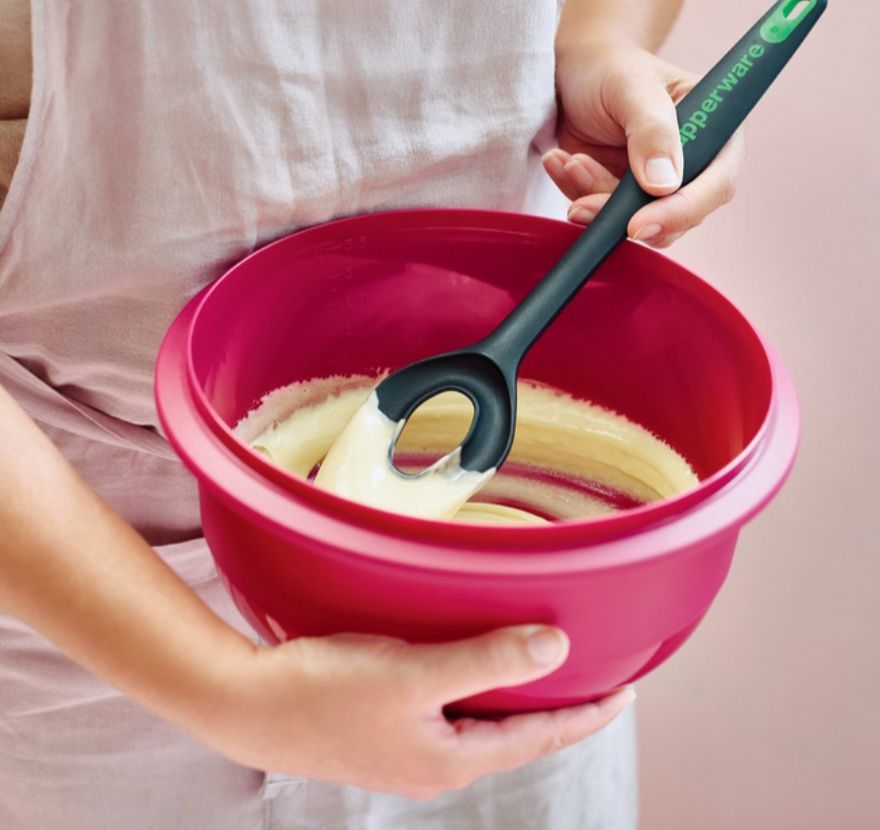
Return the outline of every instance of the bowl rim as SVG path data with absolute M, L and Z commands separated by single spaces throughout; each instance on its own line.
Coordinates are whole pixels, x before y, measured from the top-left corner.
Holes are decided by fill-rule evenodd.
M 187 465 L 213 494 L 246 510 L 253 518 L 272 523 L 278 532 L 291 531 L 290 522 L 296 512 L 300 529 L 303 516 L 292 509 L 294 503 L 314 517 L 320 516 L 344 525 L 348 533 L 355 527 L 368 534 L 378 534 L 386 541 L 387 555 L 394 559 L 392 540 L 458 549 L 474 549 L 488 553 L 592 547 L 673 525 L 704 503 L 716 503 L 729 487 L 767 453 L 757 452 L 766 444 L 773 417 L 779 417 L 779 388 L 788 389 L 784 418 L 794 426 L 793 444 L 776 475 L 778 482 L 752 494 L 751 505 L 740 505 L 741 523 L 771 497 L 789 471 L 797 444 L 797 402 L 790 379 L 782 364 L 738 307 L 711 285 L 685 267 L 642 245 L 626 242 L 637 256 L 672 263 L 673 280 L 694 286 L 712 302 L 723 304 L 759 347 L 769 378 L 769 399 L 765 415 L 751 440 L 727 465 L 701 481 L 697 487 L 674 497 L 599 518 L 562 520 L 549 525 L 512 526 L 451 522 L 416 518 L 369 507 L 322 490 L 262 457 L 240 438 L 213 409 L 202 390 L 193 362 L 193 340 L 200 314 L 206 303 L 248 263 L 276 246 L 289 245 L 292 236 L 302 243 L 318 244 L 327 235 L 337 236 L 340 225 L 362 226 L 404 219 L 422 228 L 478 227 L 504 231 L 519 227 L 531 233 L 543 222 L 555 232 L 578 233 L 578 227 L 558 220 L 508 212 L 464 209 L 421 209 L 360 215 L 306 228 L 276 240 L 242 259 L 190 300 L 168 329 L 157 359 L 156 396 L 161 423 L 171 443 Z M 244 491 L 235 494 L 215 483 L 222 467 L 223 481 L 230 481 L 231 469 L 242 465 L 249 475 L 239 482 Z M 256 489 L 275 493 L 287 505 L 264 499 L 262 506 L 246 495 Z M 198 443 L 195 433 L 206 426 L 213 440 Z M 187 445 L 195 440 L 201 447 L 193 453 Z M 189 412 L 189 423 L 184 424 L 179 415 Z M 715 532 L 727 525 L 714 523 Z M 365 547 L 376 552 L 375 543 Z M 403 559 L 411 567 L 411 556 Z M 171 370 L 176 353 L 176 369 Z

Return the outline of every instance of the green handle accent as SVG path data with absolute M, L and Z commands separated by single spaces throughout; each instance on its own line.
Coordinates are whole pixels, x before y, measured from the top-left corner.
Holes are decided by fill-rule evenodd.
M 799 47 L 827 6 L 827 0 L 809 0 L 809 6 L 802 8 L 795 18 L 786 17 L 798 6 L 798 0 L 775 1 L 772 7 L 699 82 L 676 107 L 684 158 L 683 184 L 689 182 L 704 170 L 743 121 Z M 769 40 L 763 36 L 766 30 L 779 40 Z
M 760 36 L 768 43 L 782 43 L 806 17 L 816 4 L 817 0 L 784 0 L 760 28 Z M 800 9 L 797 15 L 792 15 L 793 10 L 806 3 L 804 7 Z

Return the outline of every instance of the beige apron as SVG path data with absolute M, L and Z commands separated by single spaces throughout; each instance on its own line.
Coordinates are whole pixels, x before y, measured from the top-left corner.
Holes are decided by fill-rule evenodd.
M 159 432 L 152 394 L 152 373 L 160 338 L 186 300 L 231 264 L 264 243 L 300 227 L 348 214 L 411 206 L 459 206 L 526 210 L 539 152 L 550 144 L 554 118 L 553 39 L 558 13 L 556 0 L 263 0 L 220 2 L 213 0 L 34 0 L 32 10 L 34 78 L 30 116 L 18 168 L 0 215 L 0 380 L 84 476 L 223 618 L 246 629 L 216 578 L 200 533 L 195 485 Z M 197 830 L 392 828 L 554 828 L 622 830 L 636 826 L 633 718 L 627 713 L 597 737 L 552 757 L 426 804 L 242 768 L 211 752 L 89 675 L 18 621 L 0 616 L 0 827 L 12 830 Z

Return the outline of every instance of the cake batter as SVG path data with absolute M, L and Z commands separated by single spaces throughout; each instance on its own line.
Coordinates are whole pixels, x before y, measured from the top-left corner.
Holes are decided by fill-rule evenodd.
M 517 432 L 508 462 L 498 475 L 461 470 L 455 452 L 417 477 L 410 474 L 426 466 L 417 462 L 454 447 L 465 433 L 473 414 L 469 401 L 458 393 L 444 393 L 429 400 L 412 415 L 398 442 L 397 450 L 409 475 L 397 473 L 388 462 L 388 452 L 399 426 L 379 411 L 372 377 L 324 378 L 294 385 L 272 392 L 238 427 L 238 433 L 258 450 L 289 471 L 307 478 L 319 464 L 315 484 L 342 496 L 383 509 L 428 518 L 469 521 L 546 523 L 547 518 L 580 518 L 614 511 L 621 504 L 638 504 L 669 497 L 697 485 L 697 477 L 684 459 L 674 450 L 644 428 L 621 415 L 540 384 L 519 382 Z M 479 490 L 486 501 L 468 501 Z M 533 509 L 528 511 L 510 505 L 510 501 Z

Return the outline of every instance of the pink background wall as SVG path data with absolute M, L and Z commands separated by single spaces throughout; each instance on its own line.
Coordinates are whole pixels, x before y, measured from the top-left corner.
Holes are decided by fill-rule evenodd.
M 789 482 L 774 504 L 743 533 L 730 577 L 704 623 L 679 654 L 639 685 L 643 830 L 831 830 L 880 828 L 880 453 L 877 434 L 880 409 L 880 4 L 863 0 L 831 0 L 824 17 L 749 121 L 749 158 L 735 201 L 671 249 L 671 254 L 726 292 L 781 352 L 798 382 L 804 424 L 800 456 Z M 769 5 L 768 0 L 713 3 L 691 1 L 663 51 L 668 60 L 704 72 Z

